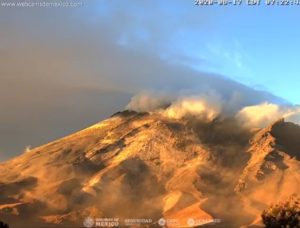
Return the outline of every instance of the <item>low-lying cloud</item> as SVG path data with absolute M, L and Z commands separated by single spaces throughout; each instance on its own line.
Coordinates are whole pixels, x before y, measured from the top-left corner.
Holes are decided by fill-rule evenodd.
M 163 111 L 163 114 L 171 118 L 177 119 L 181 119 L 185 116 L 192 116 L 200 118 L 207 121 L 210 121 L 214 119 L 218 116 L 221 111 L 221 103 L 214 98 L 212 96 L 211 98 L 202 96 L 203 97 L 192 97 L 182 98 L 178 100 L 171 104 L 168 108 Z
M 238 105 L 235 98 L 232 98 L 227 100 L 222 98 L 222 96 L 214 92 L 192 96 L 179 96 L 155 95 L 155 93 L 145 93 L 134 96 L 126 107 L 127 109 L 139 112 L 157 112 L 167 117 L 174 119 L 180 119 L 190 117 L 195 117 L 204 121 L 211 121 L 218 117 L 219 118 L 233 117 L 246 128 L 259 127 L 265 127 L 283 117 L 287 121 L 288 121 L 300 124 L 300 107 L 289 105 L 282 105 L 268 102 L 264 102 L 253 105 L 247 105 L 247 101 L 243 100 L 238 101 L 243 104 L 242 106 Z
M 293 122 L 299 124 L 300 122 L 300 108 L 296 106 L 287 107 L 285 106 L 281 106 L 277 104 L 269 103 L 266 102 L 261 104 L 250 106 L 245 107 L 238 112 L 236 116 L 243 124 L 247 126 L 264 127 L 269 124 L 281 118 L 283 118 L 287 120 L 288 121 Z
M 144 92 L 133 97 L 129 103 L 126 107 L 126 109 L 135 111 L 140 112 L 159 112 L 163 115 L 175 119 L 180 119 L 186 116 L 191 116 L 205 120 L 211 121 L 218 116 L 222 109 L 221 102 L 219 97 L 213 93 L 195 96 L 158 95 L 158 94 L 148 92 Z

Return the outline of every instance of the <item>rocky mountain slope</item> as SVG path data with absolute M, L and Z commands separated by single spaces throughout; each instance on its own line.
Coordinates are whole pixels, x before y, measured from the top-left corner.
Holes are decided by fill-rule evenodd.
M 142 218 L 150 219 L 149 226 L 158 227 L 160 218 L 164 218 L 167 226 L 195 226 L 215 222 L 214 227 L 238 227 L 246 225 L 260 226 L 260 213 L 270 204 L 299 192 L 300 168 L 300 126 L 281 120 L 264 129 L 254 130 L 244 128 L 233 118 L 222 119 L 216 118 L 211 123 L 194 118 L 186 118 L 178 120 L 171 119 L 157 113 L 138 113 L 131 111 L 125 111 L 116 114 L 106 120 L 66 137 L 33 149 L 11 160 L 0 164 L 0 220 L 17 227 L 35 227 L 81 226 L 86 217 L 99 218 L 119 218 L 120 225 L 125 225 L 124 219 Z

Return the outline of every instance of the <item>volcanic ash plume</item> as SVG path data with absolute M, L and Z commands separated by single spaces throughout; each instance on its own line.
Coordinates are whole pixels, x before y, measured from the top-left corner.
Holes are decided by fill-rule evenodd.
M 126 109 L 138 112 L 149 112 L 164 108 L 168 106 L 171 102 L 172 100 L 170 96 L 162 95 L 156 95 L 153 93 L 148 92 L 144 92 L 144 93 L 139 94 L 131 98 L 131 100 L 127 106 L 126 105 Z

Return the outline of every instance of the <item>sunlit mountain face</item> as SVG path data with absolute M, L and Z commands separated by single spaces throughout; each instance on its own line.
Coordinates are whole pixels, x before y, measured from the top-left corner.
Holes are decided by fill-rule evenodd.
M 129 219 L 142 219 L 141 226 L 156 227 L 160 226 L 177 227 L 190 227 L 209 224 L 209 227 L 237 227 L 244 226 L 263 227 L 261 213 L 271 205 L 299 194 L 300 165 L 299 158 L 300 143 L 298 139 L 300 135 L 300 127 L 294 123 L 286 122 L 281 119 L 264 128 L 255 128 L 244 125 L 236 118 L 217 115 L 210 118 L 199 118 L 189 114 L 179 118 L 168 116 L 166 110 L 172 106 L 153 112 L 144 112 L 126 111 L 120 112 L 103 121 L 88 128 L 42 146 L 32 149 L 13 159 L 0 164 L 0 219 L 13 227 L 47 227 L 94 226 L 100 218 L 118 219 L 112 224 L 122 226 L 131 226 Z
M 162 0 L 108 0 L 96 1 L 74 0 L 0 0 L 0 228 L 87 227 L 156 227 L 277 228 L 300 228 L 300 133 L 299 46 L 300 28 L 299 0 L 284 1 L 280 0 L 208 0 L 202 1 Z

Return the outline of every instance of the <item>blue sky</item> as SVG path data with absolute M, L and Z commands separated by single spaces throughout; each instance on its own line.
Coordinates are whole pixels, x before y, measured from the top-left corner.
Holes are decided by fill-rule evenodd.
M 119 44 L 128 48 L 151 47 L 150 51 L 154 51 L 164 60 L 178 64 L 183 64 L 197 70 L 217 73 L 226 76 L 256 89 L 269 91 L 295 104 L 300 104 L 300 92 L 297 81 L 300 66 L 299 61 L 300 45 L 298 39 L 300 32 L 298 24 L 300 20 L 299 6 L 263 6 L 248 6 L 244 3 L 240 6 L 194 6 L 192 1 L 151 1 L 151 3 L 138 3 L 134 1 L 113 1 L 104 1 L 98 4 L 99 20 L 112 20 L 114 14 L 130 16 L 130 21 L 122 21 L 121 15 L 117 20 L 123 27 L 116 34 Z

